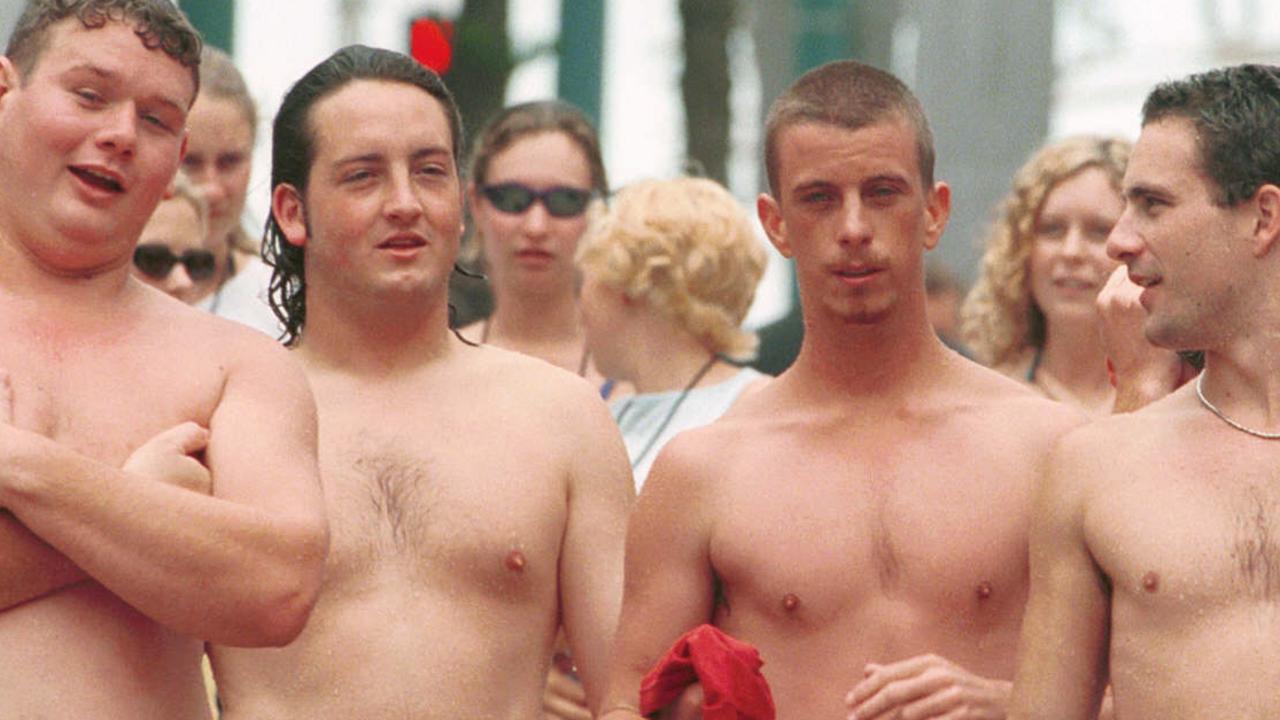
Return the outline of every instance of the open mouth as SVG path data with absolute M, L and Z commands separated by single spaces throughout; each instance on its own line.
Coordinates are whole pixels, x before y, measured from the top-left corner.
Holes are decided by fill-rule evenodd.
M 124 193 L 124 188 L 120 181 L 110 175 L 83 168 L 75 167 L 71 167 L 70 171 L 84 183 L 94 188 L 113 193 Z

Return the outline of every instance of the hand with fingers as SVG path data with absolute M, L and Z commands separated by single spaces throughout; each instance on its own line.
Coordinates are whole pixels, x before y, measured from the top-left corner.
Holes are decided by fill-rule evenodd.
M 586 693 L 580 681 L 569 672 L 570 668 L 562 668 L 554 662 L 549 671 L 543 696 L 543 717 L 547 720 L 590 720 L 593 716 L 588 708 Z
M 1154 346 L 1146 338 L 1143 328 L 1147 314 L 1140 302 L 1142 288 L 1130 281 L 1124 265 L 1114 270 L 1097 296 L 1096 303 L 1100 321 L 1099 327 L 1116 391 L 1115 412 L 1126 412 L 1135 410 L 1164 396 L 1178 387 L 1183 370 L 1182 360 L 1175 352 Z
M 701 720 L 704 701 L 704 694 L 701 684 L 693 683 L 684 689 L 679 697 L 668 706 L 662 710 L 658 716 L 658 720 Z
M 210 494 L 212 490 L 212 476 L 198 456 L 207 446 L 209 439 L 209 431 L 195 422 L 184 422 L 160 432 L 148 440 L 131 454 L 123 466 L 124 471 L 165 482 L 202 494 Z
M 923 655 L 899 662 L 884 665 L 871 663 L 866 666 L 863 678 L 844 699 L 850 709 L 849 720 L 1001 720 L 1005 718 L 1011 691 L 1011 682 L 982 678 L 939 656 Z

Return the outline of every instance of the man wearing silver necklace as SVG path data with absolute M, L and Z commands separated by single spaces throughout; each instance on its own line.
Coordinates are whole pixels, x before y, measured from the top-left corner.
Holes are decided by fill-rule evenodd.
M 1142 288 L 1146 338 L 1161 347 L 1205 350 L 1206 368 L 1196 382 L 1137 412 L 1109 418 L 1067 435 L 1053 454 L 1032 530 L 1032 584 L 1015 687 L 1014 718 L 1091 718 L 1107 681 L 1113 686 L 1116 718 L 1274 718 L 1280 713 L 1280 473 L 1280 306 L 1280 67 L 1251 65 L 1216 70 L 1158 86 L 1144 103 L 1142 132 L 1122 183 L 1127 207 L 1107 242 L 1109 255 L 1126 263 L 1130 279 Z

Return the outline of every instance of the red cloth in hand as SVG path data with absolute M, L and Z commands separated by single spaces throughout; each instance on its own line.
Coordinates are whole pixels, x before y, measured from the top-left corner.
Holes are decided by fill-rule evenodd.
M 733 638 L 711 625 L 703 624 L 681 636 L 667 653 L 644 678 L 641 685 L 641 713 L 647 716 L 671 704 L 687 686 L 695 682 L 701 683 L 704 693 L 703 720 L 775 720 L 776 712 L 769 687 L 759 670 L 763 663 L 756 648 Z

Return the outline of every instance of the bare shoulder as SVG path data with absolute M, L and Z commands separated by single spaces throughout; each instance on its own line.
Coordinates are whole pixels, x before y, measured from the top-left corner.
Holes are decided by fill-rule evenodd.
M 1194 425 L 1196 419 L 1203 419 L 1192 388 L 1188 385 L 1134 412 L 1111 415 L 1078 427 L 1066 435 L 1055 450 L 1055 459 L 1093 467 L 1106 474 L 1112 474 L 1127 463 L 1149 457 L 1167 455 L 1177 445 L 1181 445 L 1187 428 Z
M 709 424 L 682 431 L 664 446 L 655 460 L 645 485 L 645 493 L 651 488 L 666 488 L 681 492 L 704 492 L 720 483 L 730 482 L 740 474 L 740 464 L 750 465 L 761 453 L 768 454 L 768 446 L 785 443 L 785 429 L 801 429 L 805 420 L 790 413 L 788 404 L 766 383 L 741 398 L 721 417 Z
M 989 426 L 989 432 L 1007 433 L 1050 441 L 1089 422 L 1089 416 L 1075 407 L 1048 399 L 1025 384 L 998 371 L 987 368 L 964 359 L 953 374 L 955 379 L 944 392 L 961 416 L 972 416 Z
M 211 362 L 226 363 L 291 362 L 288 351 L 279 343 L 260 331 L 237 322 L 216 316 L 206 311 L 171 299 L 147 287 L 141 302 L 143 309 L 143 323 L 157 333 L 157 340 L 166 341 L 166 346 L 175 350 L 197 354 Z
M 509 394 L 533 408 L 550 410 L 559 409 L 570 412 L 581 409 L 583 405 L 604 407 L 604 402 L 598 390 L 581 377 L 545 361 L 525 354 L 488 345 L 463 348 L 461 358 L 475 379 L 490 385 L 493 391 Z
M 456 377 L 468 396 L 476 398 L 476 404 L 543 437 L 553 436 L 557 447 L 579 447 L 584 443 L 597 442 L 610 433 L 617 434 L 616 427 L 598 389 L 580 377 L 540 359 L 492 346 L 483 345 L 478 347 L 460 347 L 456 355 Z

